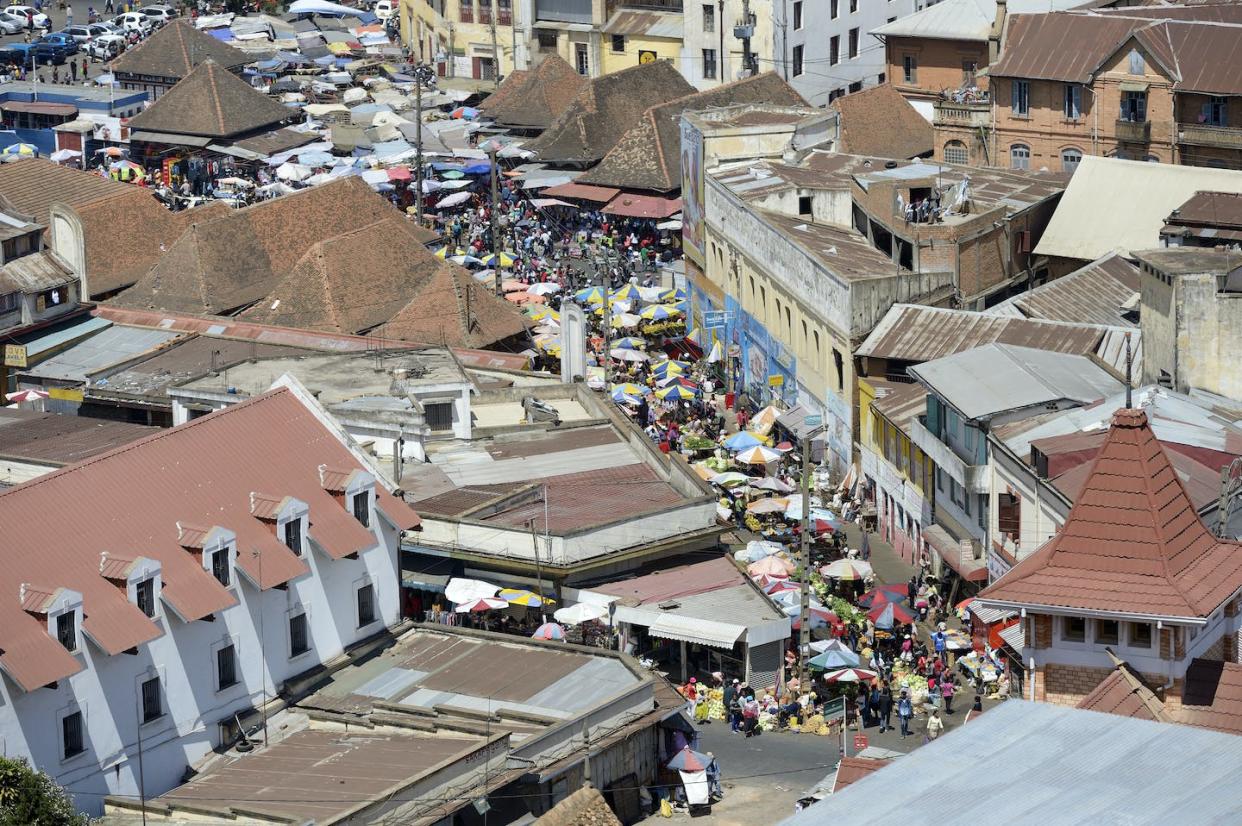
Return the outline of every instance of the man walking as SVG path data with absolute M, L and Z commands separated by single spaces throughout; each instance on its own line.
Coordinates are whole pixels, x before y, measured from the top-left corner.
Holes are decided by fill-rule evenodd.
M 893 698 L 891 685 L 886 681 L 880 693 L 880 733 L 891 730 L 891 715 L 893 707 Z
M 909 697 L 907 689 L 903 688 L 897 706 L 902 739 L 910 735 L 909 726 L 913 713 L 912 703 Z

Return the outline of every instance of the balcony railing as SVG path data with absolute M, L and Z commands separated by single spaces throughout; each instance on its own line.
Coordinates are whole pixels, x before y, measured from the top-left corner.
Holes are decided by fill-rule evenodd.
M 1198 124 L 1179 124 L 1179 142 L 1197 145 L 1231 149 L 1237 149 L 1242 148 L 1242 129 Z
M 1115 126 L 1117 139 L 1122 142 L 1137 143 L 1150 143 L 1151 124 L 1149 121 L 1133 121 L 1118 119 Z
M 461 5 L 459 15 L 460 22 L 465 23 L 474 23 L 474 18 L 473 7 L 470 5 Z
M 962 103 L 946 101 L 938 101 L 934 103 L 933 116 L 933 123 L 937 126 L 947 126 L 971 128 L 986 127 L 991 124 L 991 107 L 989 101 Z

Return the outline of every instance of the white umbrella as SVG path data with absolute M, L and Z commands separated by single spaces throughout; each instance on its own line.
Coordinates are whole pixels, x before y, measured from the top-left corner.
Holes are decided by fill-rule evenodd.
M 445 594 L 447 599 L 455 603 L 463 603 L 473 600 L 494 597 L 499 588 L 495 585 L 479 580 L 455 577 L 450 579 L 446 585 Z
M 608 615 L 607 607 L 586 603 L 579 603 L 555 611 L 553 616 L 559 622 L 570 624 L 578 624 L 588 621 L 600 619 Z
M 69 149 L 61 149 L 55 151 L 49 156 L 52 161 L 56 163 L 61 163 L 74 158 L 81 157 L 81 152 Z
M 443 209 L 463 204 L 470 201 L 471 193 L 467 192 L 458 192 L 447 196 L 439 201 L 437 208 Z
M 717 363 L 723 360 L 723 350 L 720 341 L 716 340 L 713 344 L 707 356 L 707 363 Z
M 558 284 L 553 282 L 542 282 L 531 285 L 527 290 L 527 292 L 534 295 L 545 295 L 554 294 L 561 291 L 562 287 Z
M 642 319 L 639 315 L 628 313 L 619 313 L 612 317 L 614 326 L 630 328 L 639 326 Z
M 650 356 L 646 353 L 642 351 L 620 348 L 615 348 L 610 351 L 610 355 L 615 359 L 623 361 L 630 361 L 637 362 L 649 360 Z
M 276 171 L 276 176 L 282 180 L 293 181 L 304 181 L 313 175 L 313 170 L 303 165 L 291 162 L 286 162 L 278 167 Z

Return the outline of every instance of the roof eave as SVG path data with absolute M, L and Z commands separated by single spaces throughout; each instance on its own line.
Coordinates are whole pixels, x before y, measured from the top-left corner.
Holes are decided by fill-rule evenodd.
M 982 606 L 1004 610 L 1014 610 L 1025 616 L 1026 612 L 1064 616 L 1088 617 L 1095 618 L 1142 622 L 1154 621 L 1170 625 L 1205 626 L 1208 621 L 1206 617 L 1197 617 L 1120 612 L 1015 601 L 979 596 L 977 600 Z

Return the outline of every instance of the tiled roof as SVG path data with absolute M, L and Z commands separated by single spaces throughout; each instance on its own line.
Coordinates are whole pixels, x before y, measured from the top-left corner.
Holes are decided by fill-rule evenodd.
M 340 333 L 362 333 L 385 323 L 407 304 L 412 293 L 432 278 L 438 270 L 451 266 L 440 261 L 422 245 L 412 222 L 395 212 L 389 216 L 314 244 L 268 295 L 242 314 L 247 320 Z M 423 308 L 429 313 L 440 314 L 451 308 L 440 305 Z
M 296 112 L 255 89 L 210 58 L 200 64 L 146 109 L 129 120 L 130 129 L 223 139 L 245 135 L 267 127 L 273 127 L 294 116 Z
M 594 786 L 584 786 L 563 799 L 547 812 L 534 821 L 534 826 L 621 826 L 622 822 L 614 814 L 603 795 Z
M 680 118 L 684 112 L 747 103 L 763 103 L 775 105 L 807 105 L 800 95 L 773 71 L 725 84 L 703 92 L 692 92 L 667 102 L 647 100 L 648 106 L 637 123 L 627 124 L 628 128 L 597 166 L 575 179 L 580 183 L 628 189 L 667 192 L 679 189 L 681 185 L 680 150 Z
M 884 767 L 887 763 L 885 761 L 868 758 L 852 757 L 842 757 L 838 766 L 834 784 L 832 790 L 834 794 L 870 774 Z
M 1078 704 L 1078 708 L 1123 716 L 1163 722 L 1169 719 L 1162 703 L 1149 686 L 1125 663 L 1120 663 L 1115 670 Z
M 983 593 L 980 598 L 1012 605 L 1047 606 L 1168 617 L 1206 617 L 1242 585 L 1242 544 L 1216 539 L 1201 522 L 1192 503 L 1141 410 L 1123 409 L 1115 414 L 1108 437 L 1093 462 L 1088 477 L 1060 532 Z
M 188 313 L 223 314 L 252 304 L 271 292 L 315 244 L 372 223 L 401 214 L 357 177 L 348 177 L 238 210 L 225 209 L 224 213 L 190 225 L 140 281 L 111 302 L 118 306 Z
M 535 152 L 543 161 L 591 163 L 604 158 L 625 132 L 636 124 L 648 108 L 657 104 L 682 98 L 694 92 L 693 88 L 668 61 L 655 61 L 592 79 L 580 89 L 566 108 L 540 136 L 522 147 Z
M 200 32 L 188 21 L 174 20 L 131 49 L 124 52 L 111 63 L 112 72 L 180 79 L 188 75 L 195 67 L 209 58 L 225 68 L 237 68 L 253 60 L 246 54 L 216 38 Z
M 839 151 L 880 158 L 908 159 L 931 153 L 934 146 L 932 125 L 899 93 L 890 84 L 883 84 L 838 98 L 832 105 L 839 113 Z
M 385 338 L 467 348 L 486 348 L 524 333 L 529 327 L 528 319 L 514 304 L 496 296 L 460 267 L 442 264 L 428 277 L 402 296 L 409 301 L 387 321 L 379 331 Z
M 1080 708 L 1130 717 L 1176 723 L 1242 735 L 1242 664 L 1214 660 L 1194 659 L 1186 671 L 1180 703 L 1169 707 L 1160 700 L 1152 689 L 1128 664 L 1123 662 L 1092 692 L 1078 704 Z
M 39 525 L 36 535 L 9 534 L 0 544 L 0 667 L 27 691 L 77 672 L 78 665 L 32 616 L 24 612 L 17 598 L 22 582 L 37 582 L 82 593 L 85 617 L 83 631 L 108 653 L 118 654 L 162 632 L 99 573 L 102 549 L 123 557 L 136 553 L 161 562 L 164 601 L 187 622 L 236 604 L 234 599 L 181 544 L 202 538 L 200 529 L 178 530 L 189 525 L 221 525 L 238 536 L 238 566 L 256 582 L 261 568 L 263 587 L 279 585 L 307 571 L 306 564 L 278 542 L 271 528 L 250 515 L 249 493 L 266 489 L 307 502 L 311 512 L 310 538 L 334 556 L 357 548 L 360 524 L 321 486 L 317 466 L 325 462 L 344 467 L 359 464 L 352 454 L 289 389 L 278 390 L 50 474 L 0 494 L 0 525 Z M 411 511 L 382 487 L 377 489 L 378 507 L 397 523 L 417 522 Z
M 128 422 L 97 419 L 74 415 L 6 408 L 0 408 L 0 455 L 8 459 L 16 459 L 56 465 L 79 461 L 155 433 L 157 428 Z
M 484 100 L 479 107 L 498 124 L 510 127 L 546 129 L 569 107 L 575 96 L 588 81 L 558 55 L 550 55 L 542 60 L 536 68 L 527 72 L 516 72 L 504 81 L 500 89 Z
M 108 180 L 97 175 L 61 166 L 44 159 L 33 158 L 0 165 L 0 190 L 23 211 L 36 216 L 39 223 L 48 226 L 51 204 L 62 203 L 72 208 L 82 224 L 85 246 L 88 289 L 92 297 L 108 293 L 137 282 L 161 256 L 161 246 L 171 246 L 189 224 L 230 212 L 229 207 L 220 202 L 175 213 L 168 210 L 153 195 L 151 190 Z

